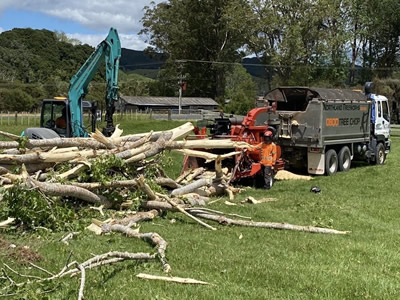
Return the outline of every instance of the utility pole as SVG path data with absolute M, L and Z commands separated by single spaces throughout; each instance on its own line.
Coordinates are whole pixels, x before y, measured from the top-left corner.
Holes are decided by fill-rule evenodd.
M 178 84 L 179 88 L 178 93 L 179 97 L 178 98 L 178 112 L 179 116 L 181 114 L 182 106 L 182 95 L 183 85 L 183 81 L 185 78 L 186 77 L 182 74 L 183 70 L 183 63 L 187 62 L 184 60 L 178 60 L 175 62 L 179 63 L 179 67 L 178 65 L 179 71 L 179 77 Z
M 183 78 L 182 71 L 181 71 L 178 84 L 179 84 L 179 94 L 178 107 L 179 113 L 178 113 L 180 116 L 181 112 L 181 106 L 182 90 Z

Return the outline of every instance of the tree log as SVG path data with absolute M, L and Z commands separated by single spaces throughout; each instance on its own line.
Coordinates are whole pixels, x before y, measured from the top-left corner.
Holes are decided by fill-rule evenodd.
M 31 186 L 39 188 L 40 191 L 47 195 L 53 196 L 70 197 L 78 198 L 87 202 L 102 205 L 107 208 L 112 207 L 112 203 L 104 197 L 95 194 L 83 188 L 70 185 L 66 185 L 57 183 L 43 183 L 30 178 L 28 178 L 28 182 Z
M 156 177 L 156 183 L 161 186 L 166 187 L 173 189 L 176 189 L 181 187 L 181 185 L 177 184 L 173 179 L 169 178 L 162 177 L 158 177 L 157 179 Z
M 135 187 L 139 186 L 137 180 L 123 180 L 121 181 L 114 181 L 102 183 L 98 182 L 87 183 L 71 182 L 70 185 L 77 187 L 83 188 L 88 190 L 92 190 L 106 188 L 128 188 Z
M 39 152 L 20 155 L 14 155 L 0 154 L 0 163 L 7 164 L 23 164 L 28 165 L 26 164 L 45 163 L 57 163 L 70 161 L 79 158 L 91 158 L 105 154 L 107 152 L 104 150 L 82 150 L 84 151 L 79 151 L 64 153 L 57 153 Z
M 158 140 L 152 145 L 151 149 L 137 155 L 133 156 L 126 160 L 127 163 L 134 163 L 147 158 L 155 155 L 163 151 L 168 140 L 172 137 L 172 133 L 166 133 L 164 136 L 164 134 L 160 136 Z
M 212 180 L 207 178 L 202 178 L 204 179 L 200 179 L 192 183 L 177 189 L 173 190 L 171 193 L 172 196 L 178 196 L 187 194 L 192 192 L 201 187 L 208 185 L 212 183 Z
M 247 142 L 239 142 L 233 141 L 229 139 L 214 140 L 204 139 L 200 139 L 198 140 L 190 140 L 170 142 L 167 145 L 167 149 L 214 149 L 247 148 L 250 146 Z

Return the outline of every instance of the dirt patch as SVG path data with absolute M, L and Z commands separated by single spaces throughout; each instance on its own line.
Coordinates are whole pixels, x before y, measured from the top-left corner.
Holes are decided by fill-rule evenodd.
M 279 170 L 275 176 L 275 179 L 278 180 L 310 180 L 314 179 L 310 176 L 304 175 L 298 175 L 285 170 Z
M 1 256 L 13 259 L 16 263 L 21 264 L 27 264 L 31 262 L 33 263 L 34 262 L 41 261 L 43 258 L 40 254 L 30 249 L 29 247 L 25 246 L 14 245 L 0 236 L 0 254 Z

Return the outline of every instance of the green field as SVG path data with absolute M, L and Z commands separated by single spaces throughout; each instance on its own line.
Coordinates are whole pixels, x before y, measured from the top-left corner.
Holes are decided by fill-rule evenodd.
M 218 231 L 210 231 L 179 214 L 170 213 L 141 225 L 141 232 L 158 232 L 169 244 L 167 254 L 173 276 L 188 277 L 210 282 L 213 286 L 192 286 L 138 279 L 134 276 L 141 272 L 163 276 L 161 265 L 157 261 L 137 264 L 130 261 L 94 270 L 88 270 L 85 299 L 398 299 L 400 292 L 400 221 L 400 185 L 398 181 L 400 153 L 400 137 L 393 137 L 393 149 L 384 166 L 371 166 L 360 164 L 346 173 L 339 173 L 330 177 L 316 177 L 313 181 L 277 182 L 270 191 L 249 188 L 236 197 L 237 206 L 224 205 L 225 197 L 209 206 L 214 209 L 250 216 L 256 221 L 284 222 L 300 225 L 312 225 L 351 231 L 348 236 L 327 235 L 265 229 L 217 226 Z M 135 252 L 152 251 L 151 247 L 140 240 L 130 239 L 117 234 L 98 236 L 84 230 L 67 246 L 58 241 L 68 232 L 46 233 L 40 230 L 29 234 L 9 232 L 0 233 L 0 248 L 4 239 L 17 245 L 17 250 L 26 245 L 43 258 L 35 263 L 55 272 L 61 269 L 72 251 L 73 260 L 83 261 L 94 255 L 114 250 Z M 34 285 L 15 297 L 61 299 L 76 298 L 79 285 L 79 277 L 59 280 L 57 284 L 42 286 Z M 140 120 L 123 122 L 121 127 L 128 133 L 172 128 L 182 123 L 176 122 Z M 37 270 L 28 270 L 14 250 L 4 247 L 0 249 L 0 263 L 6 263 L 20 271 L 38 275 Z M 279 201 L 255 205 L 239 203 L 246 197 L 251 195 L 256 198 L 267 197 L 276 197 Z M 168 172 L 173 175 L 178 173 L 182 157 L 174 155 L 173 165 Z M 1 130 L 19 133 L 22 128 L 2 126 Z M 316 184 L 323 190 L 321 194 L 310 193 L 310 188 Z M 89 225 L 89 215 L 82 225 Z M 175 217 L 176 223 L 169 223 Z M 20 283 L 21 278 L 13 276 Z M 2 283 L 0 278 L 0 293 Z

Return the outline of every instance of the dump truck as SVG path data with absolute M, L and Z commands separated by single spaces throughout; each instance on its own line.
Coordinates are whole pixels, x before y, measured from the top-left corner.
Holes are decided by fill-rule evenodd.
M 353 160 L 363 160 L 373 164 L 384 164 L 387 155 L 391 149 L 389 103 L 386 97 L 370 93 L 371 85 L 366 84 L 366 94 L 355 90 L 299 87 L 280 87 L 270 91 L 264 98 L 264 106 L 251 109 L 243 119 L 221 117 L 215 119 L 213 123 L 207 125 L 210 134 L 206 136 L 206 128 L 201 125 L 195 131 L 197 138 L 227 138 L 237 141 L 243 141 L 253 145 L 257 144 L 262 141 L 263 134 L 268 129 L 273 132 L 278 151 L 278 158 L 275 166 L 275 170 L 288 169 L 306 169 L 309 174 L 324 175 L 331 175 L 339 171 L 349 171 Z M 228 162 L 233 169 L 231 181 L 237 181 L 247 177 L 256 177 L 261 171 L 259 153 L 244 152 L 236 156 L 234 162 Z M 198 159 L 186 157 L 184 168 L 201 166 L 205 163 Z
M 331 175 L 339 171 L 348 171 L 351 165 L 352 160 L 365 160 L 373 164 L 384 164 L 387 155 L 390 151 L 391 146 L 390 133 L 390 116 L 388 98 L 370 93 L 371 86 L 367 84 L 365 94 L 359 91 L 340 89 L 311 88 L 305 87 L 281 87 L 270 91 L 264 98 L 271 106 L 263 115 L 265 125 L 274 127 L 276 131 L 276 139 L 282 151 L 282 157 L 288 166 L 300 166 L 305 164 L 309 174 L 322 174 Z

